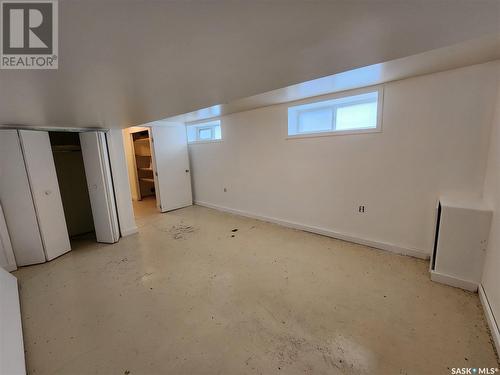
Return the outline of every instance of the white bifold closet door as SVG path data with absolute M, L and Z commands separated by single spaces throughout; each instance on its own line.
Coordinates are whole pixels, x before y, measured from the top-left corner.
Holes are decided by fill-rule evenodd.
M 97 240 L 98 242 L 111 243 L 117 242 L 119 238 L 119 230 L 114 193 L 113 188 L 107 146 L 104 132 L 93 131 L 80 133 L 80 140 L 89 194 Z
M 156 194 L 157 200 L 160 204 L 160 211 L 164 212 L 192 205 L 192 196 L 190 170 L 188 152 L 186 129 L 185 124 L 172 124 L 163 126 L 152 126 L 151 130 L 153 147 L 152 154 L 157 189 Z
M 23 266 L 45 262 L 46 260 L 31 192 L 20 143 L 18 132 L 17 130 L 0 130 L 0 202 L 3 208 L 5 219 L 14 253 L 17 266 Z
M 69 239 L 54 161 L 48 132 L 42 131 L 19 130 L 19 135 L 24 155 L 25 164 L 34 204 L 43 245 L 45 251 L 46 259 L 51 260 L 71 250 Z

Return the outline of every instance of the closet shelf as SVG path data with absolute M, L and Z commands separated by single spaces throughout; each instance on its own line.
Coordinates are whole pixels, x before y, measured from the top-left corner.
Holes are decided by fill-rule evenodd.
M 142 138 L 134 140 L 134 142 L 139 143 L 149 143 L 149 138 Z
M 142 181 L 150 183 L 154 183 L 154 179 L 152 178 L 139 178 L 140 181 Z
M 138 167 L 138 170 L 143 171 L 148 171 L 152 172 L 153 170 L 152 168 L 146 167 Z
M 52 151 L 55 152 L 70 152 L 81 151 L 81 147 L 78 145 L 53 145 L 52 147 Z
M 142 154 L 144 155 L 139 154 L 135 154 L 136 157 L 147 157 L 151 158 L 151 154 Z

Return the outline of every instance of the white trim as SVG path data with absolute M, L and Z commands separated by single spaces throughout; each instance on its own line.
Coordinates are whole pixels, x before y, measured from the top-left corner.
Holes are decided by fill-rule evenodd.
M 482 284 L 480 283 L 478 293 L 479 291 L 479 296 L 486 318 L 497 352 L 500 353 L 500 330 L 496 320 L 494 314 L 488 301 L 487 295 Z
M 142 198 L 138 176 L 137 167 L 137 155 L 136 155 L 133 132 L 129 132 L 129 140 L 132 153 L 133 171 L 132 170 L 136 189 L 136 200 L 141 200 Z M 151 138 L 149 132 L 149 128 L 145 130 L 148 131 L 148 139 L 150 140 Z M 150 147 L 150 151 L 151 149 L 151 143 L 149 143 Z
M 221 206 L 201 201 L 195 200 L 194 204 L 234 214 L 255 219 L 273 223 L 294 229 L 302 230 L 308 232 L 322 235 L 338 239 L 363 245 L 399 254 L 427 260 L 431 257 L 429 254 L 423 250 L 406 248 L 397 245 L 376 241 L 365 239 L 350 235 L 338 233 L 329 229 L 306 225 L 289 221 L 256 214 L 244 211 Z
M 213 143 L 219 143 L 223 142 L 223 139 L 213 139 L 215 140 L 199 141 L 194 141 L 188 142 L 188 145 L 204 144 Z
M 448 275 L 437 272 L 431 270 L 430 272 L 431 276 L 431 280 L 439 283 L 444 284 L 474 292 L 478 291 L 478 284 L 472 281 L 460 279 L 453 276 Z
M 286 140 L 306 138 L 313 138 L 331 136 L 355 135 L 361 134 L 381 133 L 383 129 L 379 128 L 362 128 L 353 130 L 337 131 L 333 131 L 304 133 L 295 135 L 289 135 L 285 138 Z
M 130 228 L 124 228 L 126 229 L 121 228 L 121 236 L 124 237 L 138 233 L 138 228 L 139 227 L 135 226 Z

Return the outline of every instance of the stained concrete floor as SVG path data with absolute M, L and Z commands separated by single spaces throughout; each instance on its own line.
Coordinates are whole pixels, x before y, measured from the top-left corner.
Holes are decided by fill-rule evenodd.
M 150 200 L 135 205 L 140 233 L 122 239 L 115 245 L 97 244 L 86 238 L 75 243 L 73 251 L 49 263 L 23 268 L 15 273 L 19 280 L 27 365 L 31 374 L 402 374 L 449 374 L 452 367 L 498 367 L 477 295 L 430 282 L 427 262 L 333 239 L 195 206 L 159 215 Z

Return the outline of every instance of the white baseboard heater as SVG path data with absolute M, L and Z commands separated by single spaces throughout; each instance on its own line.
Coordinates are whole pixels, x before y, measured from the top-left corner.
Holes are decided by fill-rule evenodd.
M 475 202 L 456 200 L 443 199 L 439 200 L 437 208 L 435 240 L 430 266 L 431 280 L 456 287 L 475 292 L 480 284 L 484 259 L 486 251 L 492 216 L 492 211 L 486 208 L 482 202 Z

